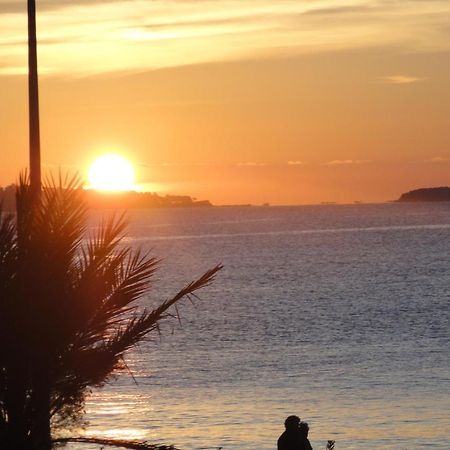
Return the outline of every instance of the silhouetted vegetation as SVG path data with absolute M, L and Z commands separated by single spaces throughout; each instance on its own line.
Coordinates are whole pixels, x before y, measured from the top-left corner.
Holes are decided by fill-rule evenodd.
M 82 193 L 89 207 L 98 209 L 119 208 L 133 209 L 138 208 L 175 207 L 203 207 L 212 206 L 210 202 L 206 200 L 198 201 L 187 195 L 169 195 L 161 196 L 155 193 L 145 192 L 104 192 L 92 190 L 86 190 Z
M 0 188 L 0 203 L 2 206 L 2 210 L 5 211 L 15 211 L 16 207 L 16 190 L 17 190 L 15 185 L 11 184 L 12 185 L 9 185 L 4 188 Z
M 402 194 L 398 201 L 403 202 L 422 202 L 445 201 L 450 201 L 450 187 L 438 187 L 434 188 L 422 188 L 410 191 Z
M 208 200 L 198 200 L 186 195 L 168 195 L 162 196 L 155 193 L 145 192 L 105 192 L 80 189 L 79 197 L 82 197 L 88 207 L 95 209 L 137 209 L 169 207 L 205 207 L 212 206 Z M 4 188 L 0 188 L 0 200 L 3 204 L 4 210 L 9 211 L 15 210 L 15 199 L 16 185 L 10 185 Z
M 113 218 L 104 221 L 96 232 L 89 233 L 86 224 L 88 208 L 75 179 L 66 183 L 61 180 L 43 189 L 40 195 L 33 194 L 26 180 L 22 179 L 17 188 L 17 215 L 0 213 L 0 448 L 11 450 L 46 450 L 51 448 L 52 432 L 57 428 L 76 424 L 82 415 L 86 396 L 92 387 L 99 387 L 110 380 L 112 375 L 126 368 L 124 357 L 126 352 L 150 333 L 158 331 L 160 321 L 171 316 L 169 308 L 208 284 L 221 266 L 215 267 L 179 291 L 175 296 L 149 311 L 140 309 L 136 301 L 147 293 L 158 262 L 155 258 L 121 245 L 121 238 L 126 226 L 123 217 Z

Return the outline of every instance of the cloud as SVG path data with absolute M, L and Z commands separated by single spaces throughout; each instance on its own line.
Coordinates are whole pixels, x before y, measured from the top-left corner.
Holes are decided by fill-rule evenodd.
M 216 164 L 218 163 L 197 161 L 198 162 L 166 162 L 158 163 L 146 164 L 142 164 L 142 166 L 149 167 L 187 167 L 208 166 L 215 166 L 219 164 Z
M 286 0 L 280 3 L 269 0 L 170 0 L 39 0 L 38 5 L 38 21 L 39 57 L 43 67 L 51 67 L 55 74 L 91 74 L 143 70 L 209 62 L 237 60 L 248 58 L 275 56 L 288 52 L 293 54 L 381 47 L 400 48 L 406 51 L 434 52 L 450 50 L 450 29 L 448 25 L 450 2 L 443 0 L 409 0 L 395 1 L 374 0 L 310 1 Z M 26 45 L 24 41 L 26 6 L 25 0 L 0 0 L 0 60 L 8 64 L 10 73 L 26 63 L 23 57 Z M 420 81 L 417 77 L 394 75 L 382 78 L 385 83 L 404 84 Z
M 302 161 L 298 160 L 291 160 L 286 163 L 291 166 L 296 166 L 305 165 L 306 163 Z
M 241 162 L 237 163 L 237 166 L 240 167 L 262 167 L 267 165 L 266 163 L 249 161 L 250 162 Z
M 445 162 L 449 162 L 450 160 L 450 158 L 446 157 L 436 156 L 424 160 L 425 162 L 436 163 Z
M 367 12 L 369 10 L 373 11 L 374 7 L 369 5 L 370 1 L 365 4 L 350 6 L 323 7 L 320 7 L 316 9 L 313 9 L 305 13 L 305 15 L 318 16 L 322 16 L 320 15 L 326 16 L 330 15 L 331 16 L 350 14 L 359 14 Z
M 50 11 L 72 6 L 78 6 L 98 4 L 107 4 L 119 2 L 125 3 L 128 0 L 42 0 L 37 2 L 37 13 L 44 11 Z M 22 0 L 0 0 L 0 14 L 4 14 L 21 13 L 26 12 L 27 9 L 26 2 Z
M 333 160 L 326 163 L 324 164 L 332 166 L 345 165 L 357 165 L 369 163 L 372 161 L 370 160 L 357 160 L 348 159 L 344 160 Z
M 425 80 L 425 78 L 415 77 L 416 76 L 400 75 L 391 75 L 389 76 L 385 76 L 381 78 L 381 81 L 385 83 L 392 84 L 409 84 L 419 82 Z

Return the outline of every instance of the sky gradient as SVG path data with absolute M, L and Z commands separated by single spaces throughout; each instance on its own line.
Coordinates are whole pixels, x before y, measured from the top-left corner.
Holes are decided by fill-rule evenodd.
M 104 151 L 116 151 L 133 161 L 140 181 L 146 189 L 167 193 L 188 194 L 218 203 L 257 203 L 289 204 L 322 202 L 383 201 L 396 198 L 404 191 L 419 187 L 450 185 L 450 2 L 430 0 L 398 0 L 194 1 L 37 0 L 43 171 L 61 168 L 86 173 L 90 162 Z M 0 138 L 1 150 L 0 185 L 10 184 L 27 164 L 26 1 L 0 0 Z

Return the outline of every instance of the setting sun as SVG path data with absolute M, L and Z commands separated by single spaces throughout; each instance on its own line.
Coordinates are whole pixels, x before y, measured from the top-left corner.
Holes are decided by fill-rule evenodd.
M 88 175 L 89 187 L 91 189 L 107 191 L 130 191 L 135 189 L 134 180 L 134 169 L 130 162 L 118 155 L 114 154 L 106 154 L 96 159 L 90 167 Z

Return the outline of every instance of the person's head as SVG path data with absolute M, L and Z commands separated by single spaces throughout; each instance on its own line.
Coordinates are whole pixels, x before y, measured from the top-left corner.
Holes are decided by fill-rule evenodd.
M 292 415 L 287 417 L 284 423 L 286 430 L 297 430 L 299 426 L 301 420 L 298 416 L 294 415 Z
M 301 422 L 298 426 L 299 431 L 304 438 L 307 438 L 308 436 L 309 431 L 309 427 L 308 423 L 304 422 Z

